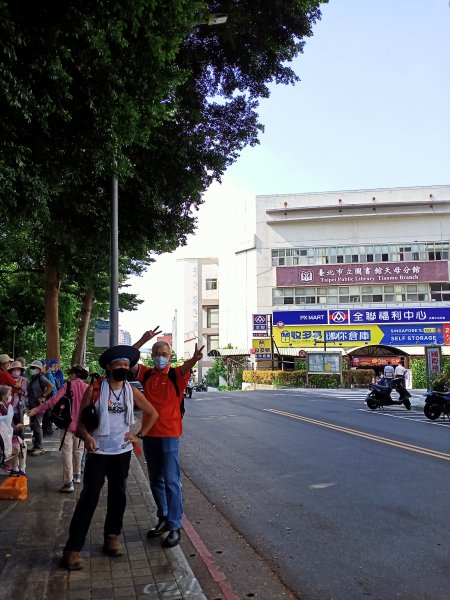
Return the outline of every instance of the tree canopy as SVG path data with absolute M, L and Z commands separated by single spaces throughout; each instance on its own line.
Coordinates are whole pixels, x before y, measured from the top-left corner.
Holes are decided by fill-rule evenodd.
M 73 285 L 81 296 L 89 289 L 101 296 L 109 261 L 109 186 L 112 175 L 120 180 L 119 233 L 122 280 L 131 272 L 140 272 L 151 262 L 153 253 L 174 250 L 195 228 L 195 212 L 202 200 L 202 195 L 213 180 L 218 180 L 244 147 L 258 143 L 258 98 L 269 96 L 268 83 L 295 83 L 298 78 L 288 64 L 301 50 L 320 14 L 320 0 L 226 0 L 222 2 L 186 0 L 108 0 L 71 2 L 64 0 L 53 6 L 43 0 L 20 2 L 0 0 L 0 106 L 3 118 L 0 124 L 0 250 L 5 251 L 12 267 L 40 273 L 46 307 L 47 337 L 56 335 L 58 294 Z M 225 25 L 208 27 L 208 15 L 220 10 L 229 16 Z

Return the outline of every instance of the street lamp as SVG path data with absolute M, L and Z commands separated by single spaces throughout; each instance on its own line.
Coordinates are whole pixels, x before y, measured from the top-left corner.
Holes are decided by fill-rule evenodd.
M 109 336 L 109 345 L 114 346 L 118 344 L 118 328 L 119 324 L 118 311 L 119 306 L 118 297 L 118 222 L 118 180 L 115 174 L 112 180 L 112 185 L 110 207 L 110 300 L 109 321 L 110 325 Z M 223 13 L 211 13 L 207 21 L 197 23 L 197 25 L 204 25 L 213 26 L 226 23 L 227 19 L 227 14 Z

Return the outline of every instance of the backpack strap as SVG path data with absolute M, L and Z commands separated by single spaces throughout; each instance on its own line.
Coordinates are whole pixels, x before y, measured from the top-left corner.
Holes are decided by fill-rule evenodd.
M 40 373 L 39 376 L 39 384 L 41 388 L 41 390 L 42 394 L 45 390 L 47 386 L 43 387 L 42 380 L 42 378 L 45 376 Z
M 144 373 L 143 380 L 143 384 L 145 387 L 145 384 L 150 377 L 151 377 L 153 370 L 154 369 L 150 368 Z
M 92 385 L 93 390 L 91 398 L 91 404 L 95 404 L 99 398 L 100 397 L 101 385 L 105 378 L 106 377 L 102 376 L 95 379 L 94 379 L 91 385 Z
M 180 397 L 180 392 L 177 383 L 176 372 L 175 368 L 171 367 L 170 366 L 168 373 L 168 377 L 173 384 L 174 385 L 177 396 Z

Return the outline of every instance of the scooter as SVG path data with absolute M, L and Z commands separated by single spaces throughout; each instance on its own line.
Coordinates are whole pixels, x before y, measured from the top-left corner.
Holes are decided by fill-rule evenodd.
M 402 377 L 395 377 L 389 380 L 384 379 L 383 383 L 374 384 L 374 383 L 369 384 L 369 389 L 370 391 L 365 400 L 368 408 L 372 410 L 381 409 L 385 406 L 400 405 L 404 405 L 408 411 L 411 409 L 411 403 L 409 399 L 411 395 L 404 386 Z M 399 399 L 395 400 L 391 398 L 391 394 L 392 390 L 396 390 L 399 394 Z
M 208 391 L 208 388 L 203 379 L 201 382 L 194 386 L 194 391 L 201 392 Z
M 425 395 L 424 415 L 431 420 L 436 420 L 440 417 L 442 413 L 450 420 L 450 392 L 448 391 L 441 392 L 430 390 Z

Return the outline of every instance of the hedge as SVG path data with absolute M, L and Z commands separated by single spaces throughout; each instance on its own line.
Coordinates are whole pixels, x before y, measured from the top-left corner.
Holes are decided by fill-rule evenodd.
M 305 387 L 308 379 L 309 386 L 320 388 L 337 388 L 341 382 L 339 374 L 325 374 L 319 373 L 307 375 L 306 370 L 287 371 L 275 370 L 247 370 L 243 372 L 243 381 L 249 383 L 284 386 L 295 387 Z M 360 369 L 356 370 L 343 371 L 343 382 L 345 387 L 349 387 L 352 385 L 362 386 L 372 382 L 375 376 L 375 372 L 371 369 Z
M 306 383 L 306 371 L 302 370 L 297 371 L 265 370 L 247 370 L 243 372 L 243 381 L 250 383 L 273 385 L 287 385 L 293 387 L 303 387 Z

